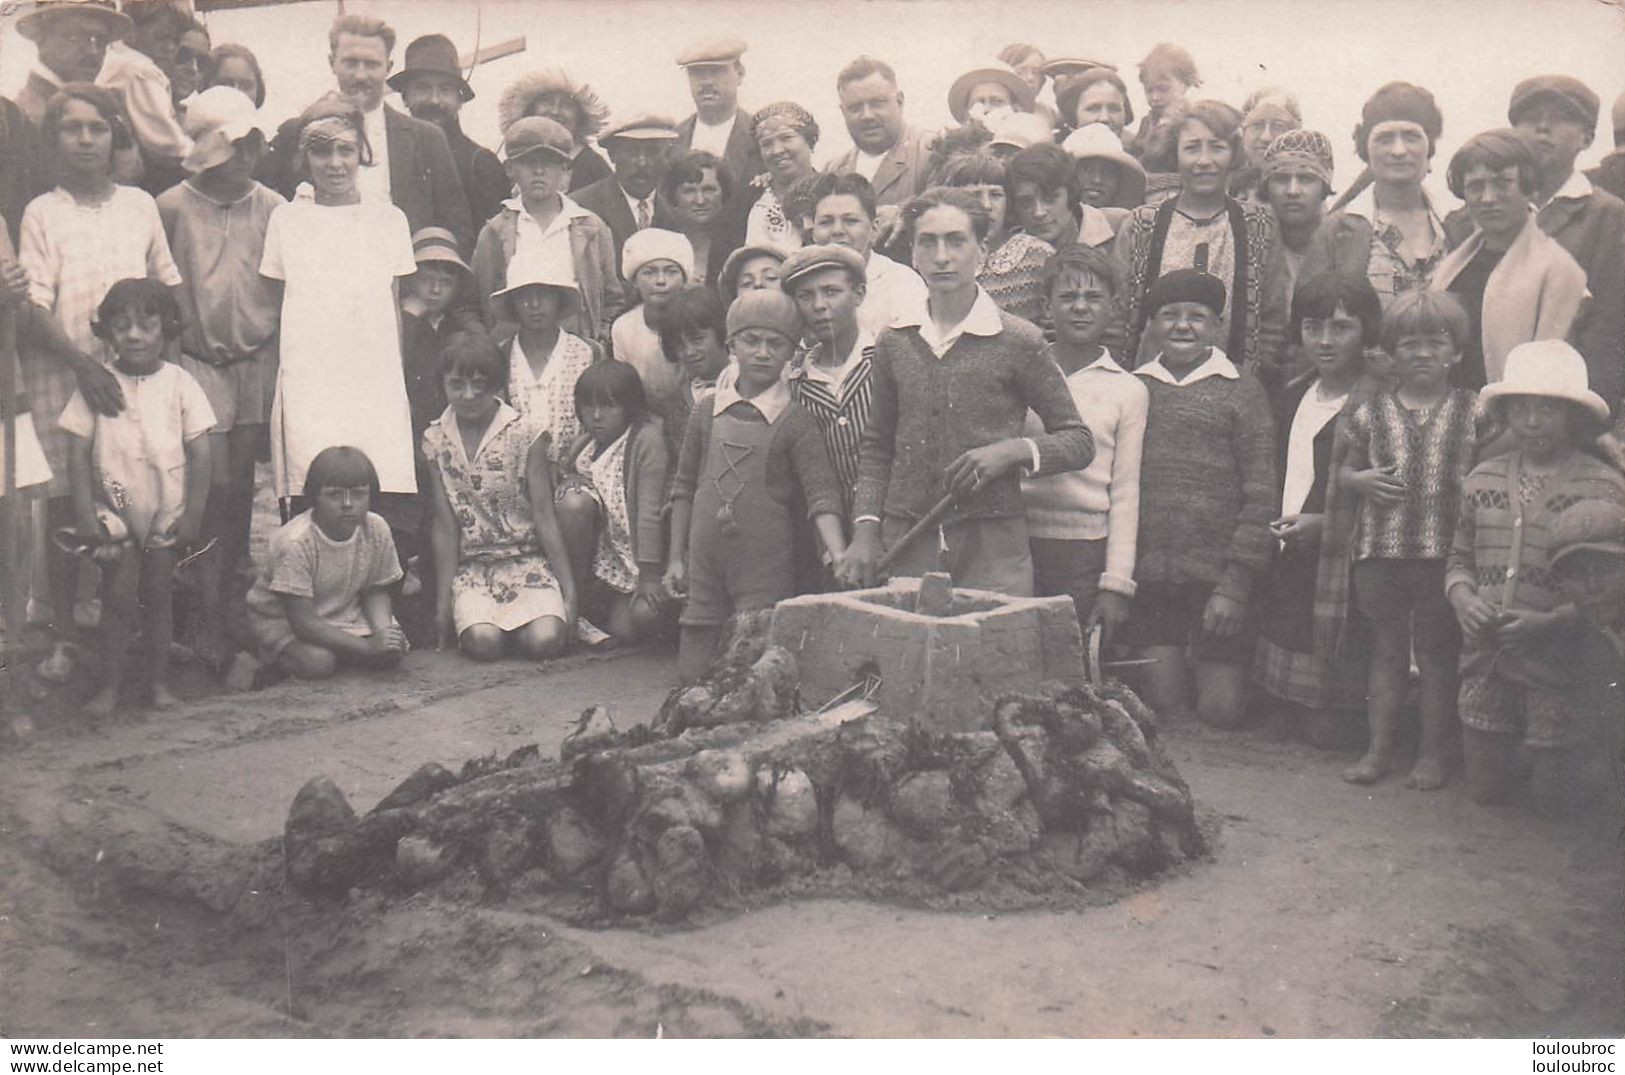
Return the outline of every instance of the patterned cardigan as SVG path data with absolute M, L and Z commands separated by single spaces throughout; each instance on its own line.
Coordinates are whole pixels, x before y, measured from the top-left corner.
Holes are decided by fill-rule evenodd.
M 1264 282 L 1277 238 L 1275 220 L 1267 208 L 1243 205 L 1227 198 L 1227 209 L 1235 237 L 1236 267 L 1234 279 L 1224 281 L 1232 310 L 1229 338 L 1219 345 L 1243 371 L 1258 372 L 1260 365 L 1273 368 L 1283 350 L 1286 326 L 1280 310 L 1266 306 Z M 1177 198 L 1155 205 L 1137 207 L 1122 224 L 1113 249 L 1126 271 L 1123 306 L 1129 333 L 1126 368 L 1135 368 L 1155 356 L 1143 352 L 1146 325 L 1152 312 L 1144 307 L 1150 288 L 1161 275 L 1162 249 L 1176 210 Z M 1264 383 L 1272 383 L 1272 377 L 1263 376 Z

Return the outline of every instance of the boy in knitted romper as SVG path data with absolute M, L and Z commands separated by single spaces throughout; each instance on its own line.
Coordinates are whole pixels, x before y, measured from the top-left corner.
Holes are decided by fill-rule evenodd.
M 1151 288 L 1146 305 L 1163 347 L 1155 359 L 1136 370 L 1150 393 L 1140 471 L 1140 501 L 1135 602 L 1121 641 L 1156 659 L 1143 684 L 1148 701 L 1160 715 L 1186 714 L 1191 708 L 1191 660 L 1195 663 L 1195 712 L 1204 723 L 1232 729 L 1242 722 L 1245 672 L 1253 657 L 1256 632 L 1251 600 L 1255 579 L 1267 568 L 1273 548 L 1268 523 L 1278 515 L 1273 415 L 1261 384 L 1250 374 L 1239 371 L 1214 342 L 1219 335 L 1226 288 L 1216 277 L 1192 269 L 1163 275 Z

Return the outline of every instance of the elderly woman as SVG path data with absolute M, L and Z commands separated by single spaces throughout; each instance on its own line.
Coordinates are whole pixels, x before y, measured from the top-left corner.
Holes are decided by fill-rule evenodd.
M 1058 81 L 1056 90 L 1057 104 L 1064 124 L 1078 130 L 1092 124 L 1103 124 L 1120 138 L 1135 118 L 1125 83 L 1115 70 L 1102 66 L 1088 69 Z
M 520 77 L 504 91 L 499 102 L 499 126 L 504 131 L 517 119 L 534 115 L 552 119 L 572 133 L 575 145 L 566 192 L 572 192 L 611 175 L 613 171 L 605 158 L 588 144 L 588 140 L 604 128 L 609 118 L 609 109 L 587 83 L 577 81 L 559 68 L 547 68 Z
M 254 101 L 256 107 L 263 107 L 266 96 L 266 87 L 261 67 L 255 54 L 245 46 L 233 43 L 225 43 L 213 48 L 203 72 L 202 88 L 207 89 L 219 85 L 225 85 L 238 90 Z
M 735 179 L 726 164 L 713 154 L 700 150 L 691 150 L 678 156 L 669 164 L 660 181 L 659 188 L 662 198 L 672 208 L 681 232 L 688 237 L 695 255 L 695 273 L 689 284 L 704 284 L 714 280 L 739 242 L 739 236 L 729 234 L 727 207 L 735 196 Z
M 794 102 L 782 101 L 762 107 L 752 118 L 752 131 L 768 171 L 754 182 L 757 192 L 746 218 L 745 243 L 774 246 L 788 253 L 805 245 L 800 222 L 792 211 L 793 194 L 798 184 L 815 176 L 812 154 L 819 137 L 819 127 L 809 112 Z
M 1145 297 L 1157 279 L 1177 269 L 1196 269 L 1217 277 L 1225 284 L 1226 300 L 1221 319 L 1222 350 L 1241 368 L 1249 370 L 1275 362 L 1285 324 L 1265 324 L 1282 319 L 1266 315 L 1263 282 L 1276 238 L 1275 222 L 1266 208 L 1242 205 L 1228 195 L 1230 179 L 1241 159 L 1239 114 L 1230 105 L 1204 99 L 1185 106 L 1175 131 L 1180 183 L 1179 195 L 1156 206 L 1143 206 L 1133 211 L 1117 233 L 1115 251 L 1128 271 L 1124 295 L 1130 338 L 1129 358 L 1134 365 L 1156 353 L 1156 341 L 1148 339 Z
M 1355 134 L 1356 154 L 1370 165 L 1372 185 L 1323 220 L 1308 248 L 1299 277 L 1303 279 L 1332 271 L 1366 276 L 1385 306 L 1397 294 L 1427 286 L 1448 245 L 1442 220 L 1422 186 L 1442 128 L 1442 117 L 1429 91 L 1412 84 L 1394 81 L 1380 88 L 1365 104 Z
M 1429 286 L 1455 294 L 1469 313 L 1472 327 L 1455 371 L 1456 384 L 1475 390 L 1501 378 L 1507 353 L 1516 345 L 1534 340 L 1562 340 L 1568 336 L 1587 293 L 1585 272 L 1567 251 L 1538 226 L 1531 204 L 1541 181 L 1540 166 L 1526 138 L 1514 129 L 1497 129 L 1472 136 L 1452 158 L 1446 171 L 1449 190 L 1464 201 L 1474 231 L 1437 264 Z
M 1032 112 L 1036 93 L 1027 80 L 1003 61 L 996 61 L 961 74 L 950 87 L 948 98 L 949 110 L 956 122 L 963 124 L 976 119 L 986 123 L 1007 112 Z
M 990 225 L 976 279 L 1001 310 L 1039 325 L 1047 318 L 1047 297 L 1043 292 L 1041 278 L 1043 266 L 1056 249 L 1049 242 L 1016 228 L 1015 214 L 1011 211 L 1010 166 L 986 148 L 948 160 L 940 180 L 946 186 L 962 188 L 974 194 L 989 217 Z

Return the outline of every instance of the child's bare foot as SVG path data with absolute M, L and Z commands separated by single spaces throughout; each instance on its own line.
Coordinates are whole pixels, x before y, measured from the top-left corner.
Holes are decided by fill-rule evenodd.
M 118 692 L 115 687 L 107 686 L 85 703 L 83 710 L 88 715 L 101 717 L 110 715 L 117 709 L 118 701 Z
M 159 710 L 169 709 L 179 705 L 181 700 L 170 691 L 166 684 L 154 683 L 151 690 L 151 708 Z
M 1370 785 L 1379 781 L 1391 770 L 1391 763 L 1386 756 L 1373 752 L 1368 752 L 1355 764 L 1344 770 L 1343 779 L 1348 782 L 1359 785 Z
M 1436 759 L 1423 757 L 1418 759 L 1404 782 L 1406 787 L 1425 791 L 1436 790 L 1445 786 L 1447 779 L 1443 763 Z

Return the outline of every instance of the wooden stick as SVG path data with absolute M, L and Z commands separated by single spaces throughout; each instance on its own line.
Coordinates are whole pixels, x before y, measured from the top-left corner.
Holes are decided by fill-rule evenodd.
M 465 70 L 471 70 L 475 67 L 527 50 L 526 38 L 522 36 L 479 48 L 476 52 L 459 56 L 459 66 Z
M 908 529 L 890 548 L 885 551 L 878 562 L 877 569 L 883 571 L 888 568 L 900 553 L 928 530 L 936 526 L 952 507 L 956 499 L 956 494 L 950 491 L 934 505 L 929 512 Z

